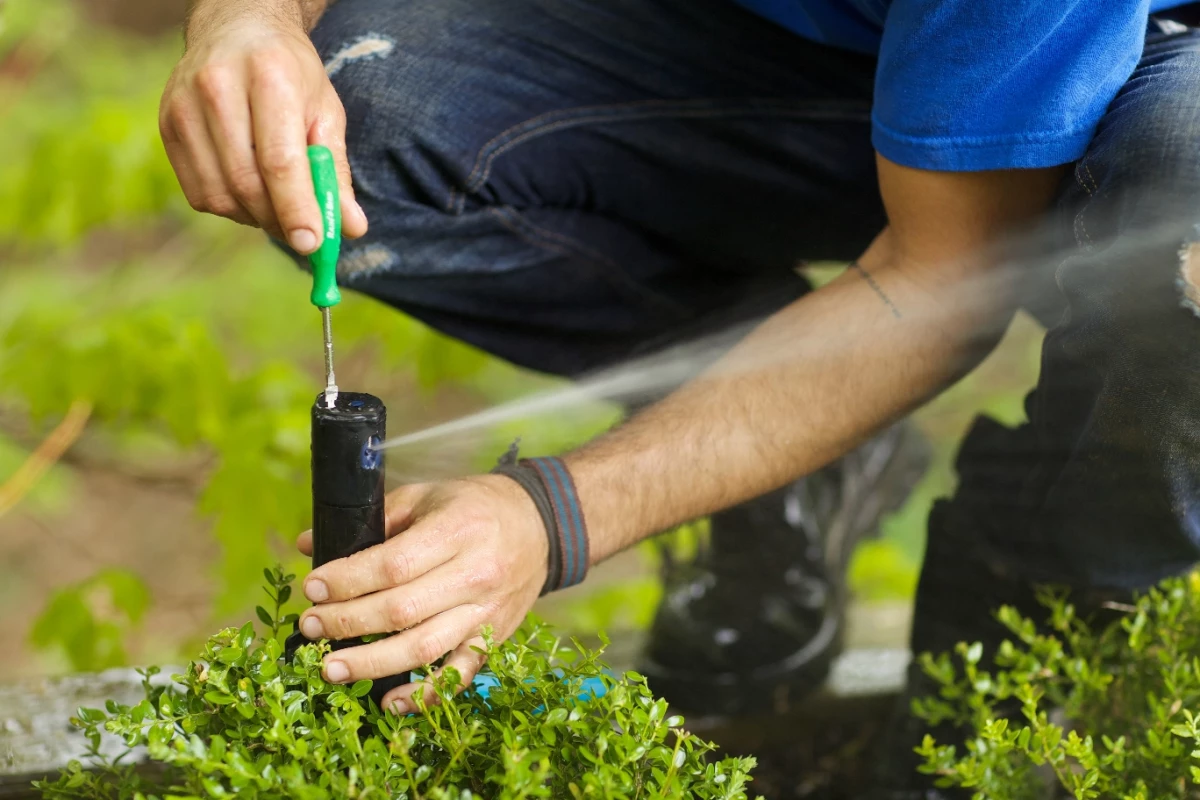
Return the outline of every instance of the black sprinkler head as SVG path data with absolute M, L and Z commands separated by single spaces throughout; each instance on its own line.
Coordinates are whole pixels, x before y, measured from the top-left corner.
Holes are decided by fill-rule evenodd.
M 312 456 L 313 542 L 313 569 L 385 541 L 384 490 L 385 457 L 383 451 L 374 448 L 386 438 L 386 408 L 378 398 L 365 393 L 339 392 L 333 408 L 326 408 L 324 392 L 318 396 L 312 408 L 311 450 Z M 385 694 L 393 688 L 409 682 L 409 673 L 374 680 L 370 695 L 380 705 Z M 297 629 L 287 639 L 287 651 L 289 658 L 296 648 L 308 641 Z M 358 638 L 331 642 L 334 651 L 363 644 Z

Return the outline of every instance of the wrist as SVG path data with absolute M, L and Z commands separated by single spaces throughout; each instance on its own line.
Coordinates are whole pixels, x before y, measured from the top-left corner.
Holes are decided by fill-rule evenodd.
M 185 48 L 190 48 L 207 37 L 231 25 L 250 24 L 275 28 L 307 36 L 308 32 L 313 28 L 328 4 L 327 0 L 192 0 L 189 5 L 184 25 Z
M 517 460 L 515 444 L 492 471 L 495 476 L 522 493 L 535 512 L 532 518 L 540 520 L 545 557 L 546 571 L 542 594 L 573 586 L 583 581 L 593 561 L 587 528 L 575 489 L 574 481 L 562 460 L 554 457 Z
M 533 498 L 516 482 L 503 475 L 495 474 L 474 476 L 467 479 L 485 486 L 499 496 L 506 505 L 510 505 L 516 511 L 516 519 L 507 522 L 514 529 L 523 531 L 520 547 L 529 549 L 537 563 L 547 568 L 550 555 L 547 533 Z

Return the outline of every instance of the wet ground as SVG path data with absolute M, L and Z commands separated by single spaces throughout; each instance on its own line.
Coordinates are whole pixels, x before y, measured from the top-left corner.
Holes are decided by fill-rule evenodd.
M 774 800 L 848 800 L 861 797 L 869 787 L 870 768 L 882 721 L 881 717 L 863 719 L 857 717 L 851 720 L 844 721 L 830 720 L 817 731 L 805 735 L 781 736 L 770 742 L 762 742 L 757 749 L 746 748 L 759 762 L 751 788 L 752 793 Z M 734 753 L 741 748 L 732 745 L 727 750 Z

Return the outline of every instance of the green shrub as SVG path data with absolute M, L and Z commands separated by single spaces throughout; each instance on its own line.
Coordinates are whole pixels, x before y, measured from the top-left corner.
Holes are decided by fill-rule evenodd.
M 918 751 L 925 761 L 922 771 L 939 776 L 941 785 L 971 788 L 976 798 L 1016 800 L 1046 797 L 1043 777 L 1052 776 L 1068 794 L 1080 799 L 1101 797 L 1134 800 L 1200 797 L 1200 573 L 1163 582 L 1128 605 L 1109 604 L 1119 618 L 1105 625 L 1088 625 L 1079 618 L 1065 594 L 1044 590 L 1039 600 L 1050 610 L 1045 632 L 1010 608 L 1001 609 L 997 617 L 1015 637 L 996 650 L 994 672 L 981 666 L 982 646 L 961 644 L 954 659 L 948 654 L 922 656 L 924 670 L 939 684 L 939 695 L 916 702 L 913 711 L 930 724 L 955 723 L 969 731 L 965 752 L 927 737 Z
M 578 645 L 566 648 L 545 626 L 531 620 L 505 644 L 488 643 L 487 673 L 496 681 L 486 698 L 474 690 L 455 695 L 459 677 L 451 668 L 433 681 L 440 701 L 404 718 L 382 713 L 368 697 L 369 680 L 346 686 L 327 684 L 319 674 L 327 643 L 301 646 L 290 664 L 284 660 L 282 638 L 295 616 L 281 614 L 293 579 L 278 569 L 266 573 L 275 610 L 258 609 L 267 630 L 259 639 L 253 623 L 223 630 L 209 639 L 200 658 L 168 686 L 154 680 L 156 667 L 142 672 L 146 698 L 132 707 L 109 702 L 106 711 L 82 708 L 72 722 L 89 740 L 88 766 L 75 761 L 57 780 L 35 783 L 47 798 L 205 797 L 284 798 L 425 798 L 439 800 L 482 798 L 716 798 L 743 800 L 754 758 L 711 758 L 713 747 L 683 730 L 681 717 L 666 715 L 666 701 L 654 698 L 641 675 L 610 676 L 595 652 Z M 122 736 L 128 748 L 145 747 L 150 760 L 165 767 L 153 783 L 123 755 L 112 759 L 100 753 L 101 730 Z M 606 692 L 591 694 L 584 685 L 588 681 L 602 681 Z
M 60 648 L 73 667 L 103 669 L 126 664 L 126 654 L 123 644 L 125 633 L 140 622 L 148 607 L 150 598 L 143 582 L 134 573 L 109 567 L 82 581 L 60 588 L 53 593 L 46 608 L 31 629 L 30 640 L 34 645 L 44 649 Z M 109 613 L 98 616 L 93 610 L 93 605 L 102 605 Z

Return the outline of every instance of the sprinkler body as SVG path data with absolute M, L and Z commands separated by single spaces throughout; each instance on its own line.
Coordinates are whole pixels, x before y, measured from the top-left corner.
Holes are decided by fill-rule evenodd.
M 384 453 L 372 448 L 386 439 L 386 408 L 378 398 L 364 393 L 339 392 L 330 407 L 323 392 L 312 406 L 311 452 L 312 456 L 313 544 L 312 567 L 316 568 L 385 541 L 384 488 Z M 379 705 L 386 692 L 409 681 L 409 674 L 405 674 L 374 680 L 370 695 Z M 297 629 L 288 639 L 288 654 L 307 641 Z M 330 642 L 334 651 L 363 644 L 361 639 Z

